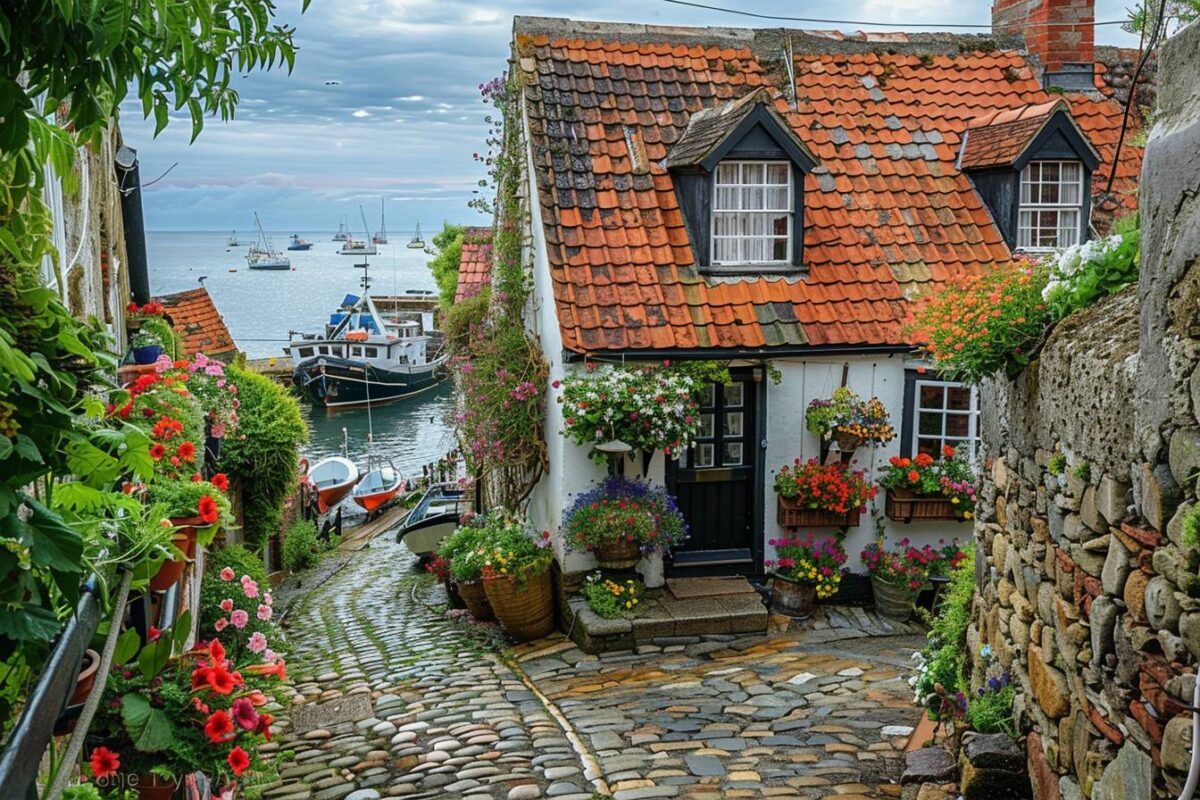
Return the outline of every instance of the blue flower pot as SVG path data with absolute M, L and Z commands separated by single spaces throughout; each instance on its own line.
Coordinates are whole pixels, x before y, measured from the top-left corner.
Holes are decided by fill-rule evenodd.
M 139 365 L 147 365 L 155 363 L 160 356 L 164 353 L 164 349 L 162 345 L 149 345 L 151 346 L 137 347 L 133 348 L 132 351 L 134 362 Z

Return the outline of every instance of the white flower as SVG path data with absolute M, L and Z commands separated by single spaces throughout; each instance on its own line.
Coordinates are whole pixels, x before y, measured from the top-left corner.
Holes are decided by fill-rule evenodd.
M 29 505 L 22 503 L 17 510 L 17 515 L 19 520 L 24 523 L 29 522 L 33 515 L 33 510 Z

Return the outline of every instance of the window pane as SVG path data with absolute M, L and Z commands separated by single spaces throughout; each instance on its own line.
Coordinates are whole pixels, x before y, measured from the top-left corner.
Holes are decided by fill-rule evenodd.
M 738 172 L 738 165 L 735 163 L 723 163 L 718 164 L 716 179 L 719 184 L 728 184 L 737 182 Z
M 953 410 L 970 410 L 971 404 L 971 389 L 967 387 L 949 387 L 946 391 L 947 400 L 946 407 Z
M 711 383 L 699 390 L 698 397 L 698 402 L 703 407 L 710 408 L 715 405 L 715 386 Z
M 969 415 L 965 414 L 946 414 L 946 432 L 947 436 L 965 437 L 969 435 Z
M 694 468 L 700 468 L 711 467 L 714 463 L 714 445 L 711 443 L 698 444 L 695 448 Z
M 767 188 L 765 208 L 769 210 L 790 210 L 790 193 L 787 187 Z
M 936 385 L 921 385 L 919 389 L 919 408 L 924 409 L 942 409 L 944 406 L 944 387 Z
M 743 444 L 739 442 L 727 443 L 723 445 L 722 460 L 722 465 L 727 466 L 737 466 L 743 464 Z
M 918 434 L 923 435 L 936 435 L 940 436 L 942 433 L 943 414 L 939 413 L 921 412 L 918 417 Z
M 714 434 L 714 413 L 702 413 L 700 416 L 700 422 L 699 429 L 697 433 L 697 438 L 713 438 Z
M 772 255 L 772 260 L 779 261 L 785 261 L 789 259 L 788 246 L 788 242 L 786 238 L 774 240 L 774 245 Z
M 718 186 L 715 196 L 714 203 L 715 210 L 736 210 L 738 207 L 738 190 L 731 188 Z
M 767 169 L 767 183 L 786 185 L 790 182 L 790 165 L 785 163 L 777 163 L 768 164 Z
M 936 458 L 941 455 L 940 439 L 925 439 L 923 438 L 918 440 L 917 453 L 925 453 Z
M 742 208 L 752 210 L 762 210 L 765 206 L 764 189 L 759 187 L 742 188 Z
M 743 405 L 744 391 L 744 385 L 739 382 L 736 382 L 724 387 L 724 403 L 726 407 L 739 407 Z
M 764 182 L 765 166 L 763 163 L 742 163 L 741 183 L 746 184 L 760 184 Z
M 743 434 L 743 412 L 726 412 L 723 416 L 722 435 L 729 437 L 741 437 Z

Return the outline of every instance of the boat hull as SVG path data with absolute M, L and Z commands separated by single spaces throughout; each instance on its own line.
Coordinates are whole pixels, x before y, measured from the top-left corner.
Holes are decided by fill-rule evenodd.
M 330 357 L 320 357 L 300 363 L 293 372 L 293 381 L 313 403 L 330 408 L 371 405 L 395 401 L 429 390 L 443 381 L 446 376 L 440 361 L 402 371 L 385 370 L 360 362 Z
M 283 271 L 290 270 L 291 267 L 290 262 L 286 263 L 276 262 L 270 262 L 266 263 L 252 263 L 248 264 L 248 268 L 252 270 L 266 270 Z
M 295 245 L 289 245 L 287 249 L 290 251 L 307 251 L 311 249 L 313 245 L 310 243 L 305 244 Z
M 353 501 L 369 513 L 378 509 L 390 501 L 398 494 L 401 484 L 397 484 L 395 487 L 370 494 L 359 495 L 357 494 L 353 496 Z
M 338 254 L 341 255 L 377 255 L 377 248 L 373 245 L 366 248 L 355 248 L 349 249 L 343 248 L 339 249 Z
M 417 558 L 428 558 L 436 554 L 442 544 L 459 526 L 459 518 L 457 514 L 452 516 L 444 515 L 426 520 L 410 529 L 402 530 L 399 535 L 401 541 Z

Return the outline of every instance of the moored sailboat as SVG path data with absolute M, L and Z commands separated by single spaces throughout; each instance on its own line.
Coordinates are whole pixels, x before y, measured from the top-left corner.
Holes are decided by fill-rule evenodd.
M 421 249 L 425 247 L 425 243 L 422 236 L 419 220 L 415 229 L 415 233 L 406 246 L 410 249 Z
M 263 228 L 256 211 L 255 220 L 259 233 L 259 240 L 249 248 L 246 257 L 248 267 L 253 270 L 287 270 L 291 268 L 290 259 L 274 249 Z
M 332 237 L 332 241 L 346 241 L 349 237 L 349 233 L 347 225 L 344 218 L 340 222 L 337 230 Z
M 379 231 L 372 237 L 372 242 L 375 244 L 388 244 L 388 238 L 386 228 L 384 200 L 381 197 L 381 223 Z

